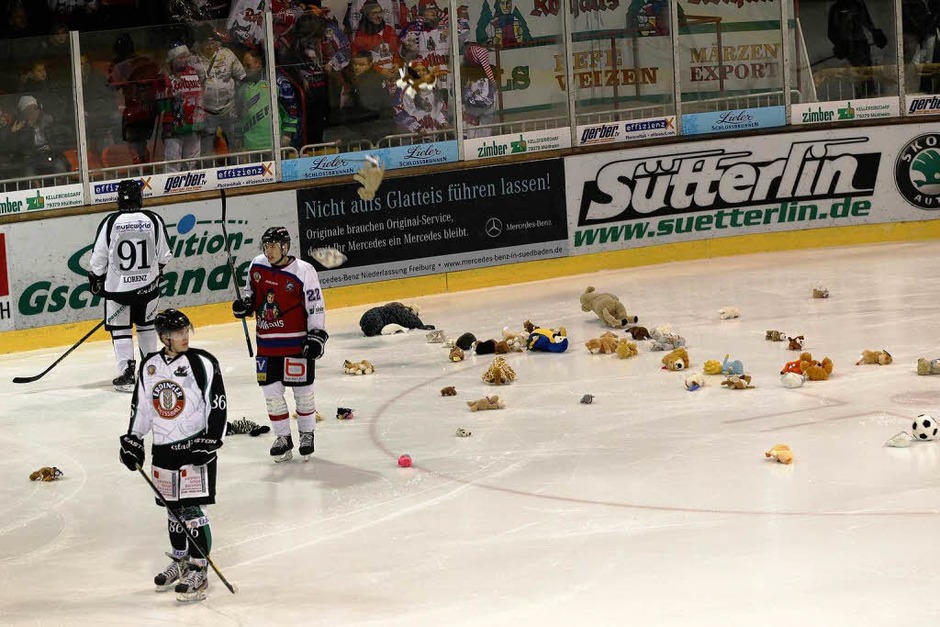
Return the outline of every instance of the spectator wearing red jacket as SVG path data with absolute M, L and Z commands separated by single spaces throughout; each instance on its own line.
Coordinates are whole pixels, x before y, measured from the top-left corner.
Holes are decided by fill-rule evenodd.
M 399 54 L 400 42 L 394 28 L 385 22 L 385 12 L 377 0 L 366 0 L 362 10 L 362 19 L 359 23 L 359 28 L 353 40 L 351 50 L 354 57 L 360 52 L 365 51 L 369 52 L 372 56 L 374 70 L 388 79 L 398 79 L 398 69 L 401 65 L 401 58 Z

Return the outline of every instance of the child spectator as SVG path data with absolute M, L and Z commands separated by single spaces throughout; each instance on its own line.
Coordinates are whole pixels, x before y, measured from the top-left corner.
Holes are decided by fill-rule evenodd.
M 114 58 L 108 70 L 108 81 L 111 87 L 123 92 L 124 104 L 121 114 L 122 139 L 129 144 L 134 163 L 145 163 L 150 161 L 147 144 L 153 133 L 158 113 L 156 99 L 158 91 L 163 88 L 165 77 L 156 63 L 147 56 L 136 54 L 134 44 L 129 34 L 123 33 L 117 37 L 113 46 Z
M 399 53 L 400 43 L 394 28 L 387 23 L 384 11 L 378 0 L 366 0 L 362 7 L 362 20 L 356 33 L 351 46 L 352 55 L 356 56 L 358 52 L 367 51 L 372 55 L 372 68 L 387 79 L 393 80 L 397 78 L 397 71 L 401 64 Z

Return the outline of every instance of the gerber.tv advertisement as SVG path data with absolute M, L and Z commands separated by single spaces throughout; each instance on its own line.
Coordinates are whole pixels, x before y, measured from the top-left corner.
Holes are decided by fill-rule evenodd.
M 557 159 L 439 173 L 431 175 L 385 179 L 372 200 L 363 200 L 358 194 L 358 184 L 313 187 L 296 191 L 301 252 L 309 260 L 311 250 L 326 246 L 336 247 L 349 257 L 344 267 L 318 272 L 323 286 L 329 287 L 432 274 L 566 256 L 568 252 L 563 163 Z

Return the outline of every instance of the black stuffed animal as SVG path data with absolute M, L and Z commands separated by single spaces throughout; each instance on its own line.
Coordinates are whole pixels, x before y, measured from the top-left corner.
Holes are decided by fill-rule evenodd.
M 385 305 L 369 309 L 363 314 L 360 320 L 360 327 L 365 336 L 369 337 L 380 335 L 383 328 L 390 324 L 397 324 L 409 329 L 435 330 L 434 325 L 425 325 L 411 308 L 397 302 L 393 302 Z

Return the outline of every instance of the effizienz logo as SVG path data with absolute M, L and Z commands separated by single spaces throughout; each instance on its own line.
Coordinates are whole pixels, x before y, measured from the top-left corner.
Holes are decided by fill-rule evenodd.
M 895 182 L 900 193 L 910 204 L 923 209 L 940 209 L 940 133 L 932 133 L 919 136 L 907 143 L 899 152 L 895 165 Z
M 602 165 L 593 179 L 584 182 L 577 226 L 642 218 L 657 213 L 664 215 L 786 201 L 866 196 L 872 196 L 881 158 L 879 151 L 862 152 L 861 148 L 868 148 L 868 138 L 857 137 L 837 140 L 814 140 L 792 143 L 787 153 L 770 160 L 754 158 L 752 151 L 705 150 L 682 153 L 667 157 L 645 157 L 616 161 Z

